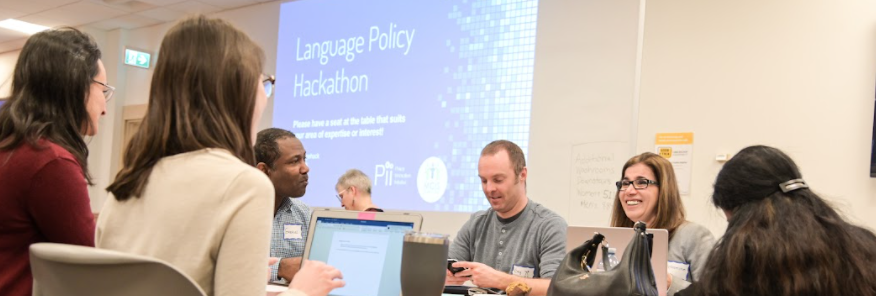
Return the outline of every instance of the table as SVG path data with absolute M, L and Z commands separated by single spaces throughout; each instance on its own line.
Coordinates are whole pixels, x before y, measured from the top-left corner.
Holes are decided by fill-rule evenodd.
M 289 288 L 286 286 L 270 284 L 266 285 L 267 296 L 275 296 L 287 290 Z M 460 295 L 448 294 L 442 294 L 442 296 L 458 296 Z

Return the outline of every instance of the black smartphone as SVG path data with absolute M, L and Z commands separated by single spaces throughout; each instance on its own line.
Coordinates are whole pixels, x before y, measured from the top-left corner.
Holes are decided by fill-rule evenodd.
M 461 267 L 453 267 L 452 264 L 458 262 L 458 260 L 454 259 L 447 259 L 447 268 L 452 274 L 456 274 L 458 272 L 465 270 L 465 268 Z

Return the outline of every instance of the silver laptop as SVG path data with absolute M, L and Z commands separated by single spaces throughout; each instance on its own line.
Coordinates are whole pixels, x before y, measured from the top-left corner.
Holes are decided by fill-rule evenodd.
M 622 259 L 624 251 L 636 232 L 632 228 L 610 227 L 599 227 L 569 226 L 567 229 L 567 253 L 573 249 L 579 247 L 586 241 L 592 238 L 596 231 L 604 235 L 609 246 L 616 249 L 616 255 L 618 259 Z M 657 286 L 660 296 L 666 296 L 667 286 L 668 244 L 668 231 L 664 229 L 647 229 L 647 233 L 653 234 L 653 241 L 651 263 L 654 270 Z M 594 262 L 594 266 L 598 265 L 602 258 L 601 249 L 600 249 Z
M 392 213 L 343 211 L 339 210 L 315 210 L 312 215 L 303 257 L 309 260 L 322 261 L 340 270 L 346 283 L 345 287 L 333 290 L 329 296 L 401 296 L 400 275 L 403 240 L 406 231 L 419 231 L 422 223 L 422 216 L 408 213 Z

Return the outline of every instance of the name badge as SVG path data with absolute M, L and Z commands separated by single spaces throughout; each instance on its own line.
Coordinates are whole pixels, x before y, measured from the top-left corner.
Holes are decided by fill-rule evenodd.
M 668 271 L 674 279 L 682 279 L 689 282 L 691 281 L 690 274 L 690 264 L 681 262 L 669 261 L 668 264 Z
M 284 227 L 284 239 L 287 240 L 299 240 L 303 239 L 302 230 L 302 225 L 300 224 L 285 224 Z
M 517 265 L 513 265 L 511 274 L 515 276 L 521 277 L 524 278 L 534 278 L 535 274 L 535 268 L 533 267 Z

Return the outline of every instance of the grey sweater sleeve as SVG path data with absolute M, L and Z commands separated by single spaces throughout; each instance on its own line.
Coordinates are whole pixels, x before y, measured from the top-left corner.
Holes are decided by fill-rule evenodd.
M 562 217 L 557 216 L 551 219 L 547 219 L 544 223 L 544 227 L 541 231 L 540 252 L 540 271 L 539 278 L 550 278 L 552 277 L 566 255 L 566 238 L 567 224 Z
M 471 261 L 474 259 L 472 247 L 474 238 L 471 236 L 477 226 L 478 219 L 480 212 L 477 212 L 472 214 L 470 218 L 458 232 L 456 237 L 452 242 L 449 248 L 448 259 L 456 259 L 460 261 Z
M 673 278 L 669 295 L 673 295 L 673 293 L 690 285 L 690 282 L 697 281 L 701 275 L 707 259 L 715 243 L 715 239 L 711 232 L 701 225 L 688 221 L 678 228 L 669 244 L 669 248 L 668 261 L 682 262 L 689 265 L 690 281 L 683 279 Z

